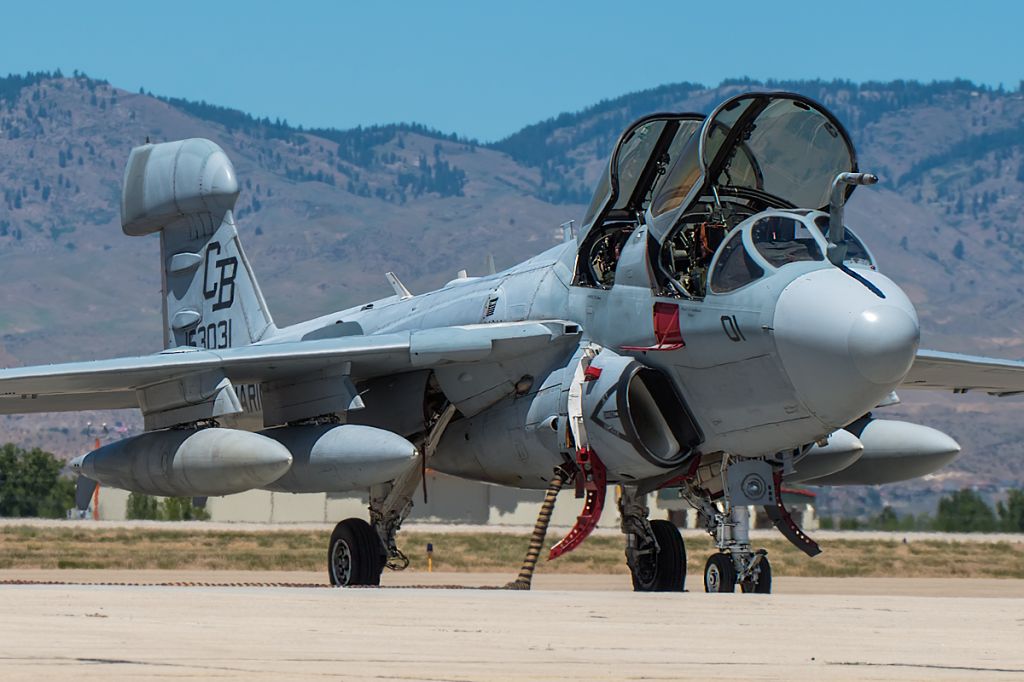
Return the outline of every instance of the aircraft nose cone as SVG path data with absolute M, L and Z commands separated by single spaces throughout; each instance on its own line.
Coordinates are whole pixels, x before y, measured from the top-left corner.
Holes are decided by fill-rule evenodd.
M 880 305 L 863 311 L 855 320 L 849 333 L 848 344 L 851 358 L 856 369 L 868 380 L 877 384 L 888 384 L 900 381 L 909 370 L 913 362 L 920 336 L 919 323 L 900 307 L 889 305 Z
M 830 428 L 841 428 L 874 407 L 902 380 L 914 359 L 919 338 L 917 315 L 911 303 L 897 285 L 879 273 L 859 270 L 855 273 L 861 281 L 836 268 L 826 268 L 802 275 L 787 286 L 779 295 L 772 326 L 779 359 L 798 397 L 807 409 Z

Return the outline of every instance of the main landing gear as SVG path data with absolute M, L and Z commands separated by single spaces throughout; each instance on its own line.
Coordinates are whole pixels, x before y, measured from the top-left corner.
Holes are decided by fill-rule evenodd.
M 397 548 L 396 537 L 401 525 L 412 509 L 415 490 L 422 483 L 426 464 L 435 451 L 442 434 L 456 412 L 455 405 L 447 404 L 436 416 L 420 448 L 420 456 L 407 471 L 391 482 L 373 486 L 370 491 L 370 523 L 358 518 L 349 518 L 337 524 L 331 536 L 328 552 L 328 574 L 332 586 L 378 586 L 383 569 L 403 570 L 409 566 L 409 559 Z
M 381 575 L 386 559 L 385 551 L 376 532 L 365 520 L 357 518 L 349 518 L 337 524 L 331 536 L 328 553 L 328 569 L 331 584 L 335 586 L 368 585 L 379 585 Z
M 640 494 L 635 486 L 623 486 L 619 504 L 622 531 L 626 536 L 626 560 L 631 572 L 634 591 L 681 592 L 685 590 L 686 568 L 686 553 L 682 536 L 674 524 L 666 520 L 650 520 L 645 494 Z

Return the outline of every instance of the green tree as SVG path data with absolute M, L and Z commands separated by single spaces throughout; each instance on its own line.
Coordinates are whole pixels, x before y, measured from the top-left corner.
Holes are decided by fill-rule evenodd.
M 37 448 L 26 450 L 8 442 L 0 448 L 0 516 L 57 518 L 65 516 L 67 511 L 74 505 L 74 482 L 60 474 L 64 464 L 52 454 Z
M 863 525 L 860 520 L 854 517 L 840 517 L 838 526 L 840 530 L 859 530 L 863 528 Z
M 870 525 L 874 528 L 882 530 L 891 531 L 898 529 L 900 520 L 898 516 L 891 506 L 886 505 L 880 513 L 872 519 Z
M 935 522 L 937 530 L 949 532 L 990 532 L 996 530 L 996 518 L 994 512 L 977 492 L 969 489 L 963 489 L 940 500 Z
M 997 505 L 997 511 L 1001 530 L 1008 532 L 1024 532 L 1024 490 L 1016 489 L 1008 492 L 1006 503 L 1000 502 Z
M 129 496 L 126 505 L 126 518 L 134 520 L 160 520 L 160 512 L 157 499 L 152 496 L 132 492 Z
M 191 498 L 181 497 L 163 498 L 160 504 L 160 518 L 170 521 L 189 520 L 209 520 L 209 513 L 204 509 L 194 506 Z

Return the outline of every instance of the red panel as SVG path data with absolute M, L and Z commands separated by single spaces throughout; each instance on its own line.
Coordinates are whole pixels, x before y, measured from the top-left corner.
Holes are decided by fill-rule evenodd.
M 675 303 L 661 302 L 655 302 L 653 308 L 653 323 L 656 343 L 652 346 L 621 346 L 622 351 L 674 351 L 685 347 L 685 342 L 681 332 L 679 307 Z
M 681 333 L 680 320 L 680 310 L 677 304 L 664 302 L 655 302 L 653 310 L 654 329 L 657 346 L 686 346 Z

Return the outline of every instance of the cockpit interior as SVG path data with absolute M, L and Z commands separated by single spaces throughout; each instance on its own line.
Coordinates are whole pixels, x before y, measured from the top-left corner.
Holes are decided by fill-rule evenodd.
M 855 151 L 844 128 L 830 113 L 809 99 L 789 93 L 748 93 L 724 103 L 707 118 L 699 114 L 656 114 L 638 120 L 621 136 L 588 210 L 580 235 L 575 285 L 606 289 L 614 285 L 622 252 L 634 232 L 645 228 L 648 265 L 658 294 L 693 299 L 733 291 L 791 262 L 823 260 L 828 247 L 829 201 L 832 181 L 838 173 L 857 171 Z M 872 257 L 859 239 L 847 230 L 846 264 L 874 268 Z

